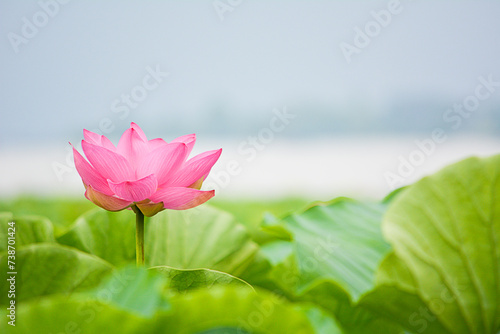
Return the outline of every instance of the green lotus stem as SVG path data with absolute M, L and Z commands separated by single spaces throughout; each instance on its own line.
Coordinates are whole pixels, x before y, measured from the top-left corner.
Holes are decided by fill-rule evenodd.
M 137 267 L 143 266 L 145 262 L 144 249 L 144 214 L 134 205 L 132 208 L 136 215 L 136 259 Z

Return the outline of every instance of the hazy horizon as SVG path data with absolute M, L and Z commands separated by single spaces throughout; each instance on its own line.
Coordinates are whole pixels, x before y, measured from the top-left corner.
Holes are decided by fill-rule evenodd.
M 496 13 L 500 12 L 500 2 L 442 1 L 432 3 L 401 1 L 397 13 L 386 19 L 389 23 L 348 61 L 342 50 L 342 42 L 355 46 L 358 28 L 365 30 L 365 26 L 376 21 L 373 13 L 386 13 L 390 2 L 298 1 L 280 2 L 246 1 L 219 16 L 213 1 L 152 1 L 145 5 L 141 2 L 127 1 L 86 2 L 74 0 L 66 4 L 59 4 L 53 16 L 23 43 L 13 43 L 14 35 L 23 37 L 23 27 L 43 11 L 38 1 L 3 1 L 0 5 L 0 51 L 4 58 L 0 66 L 0 109 L 3 119 L 0 125 L 0 148 L 25 140 L 35 143 L 47 136 L 55 142 L 78 139 L 82 128 L 97 128 L 103 119 L 109 119 L 116 128 L 108 134 L 119 135 L 131 120 L 147 126 L 154 131 L 216 133 L 217 125 L 250 132 L 258 130 L 274 108 L 286 107 L 301 115 L 304 127 L 295 126 L 290 133 L 313 133 L 332 118 L 344 124 L 332 124 L 332 134 L 340 127 L 348 132 L 357 126 L 351 119 L 364 120 L 369 131 L 371 124 L 394 121 L 389 112 L 413 124 L 419 118 L 432 128 L 445 110 L 472 94 L 481 76 L 500 81 L 500 37 L 496 33 L 500 28 Z M 482 103 L 474 117 L 486 123 L 500 124 L 500 96 L 498 92 Z M 147 90 L 144 98 L 136 91 L 140 101 L 125 102 L 124 97 L 132 94 L 152 72 L 157 73 L 147 83 L 155 88 Z M 56 0 L 45 0 L 40 3 L 52 3 Z M 314 117 L 306 119 L 311 111 Z
M 26 191 L 37 192 L 55 182 L 53 189 L 63 192 L 79 192 L 78 177 L 67 178 L 60 184 L 53 170 L 54 162 L 68 169 L 68 141 L 78 146 L 84 128 L 104 133 L 115 142 L 132 121 L 144 128 L 148 136 L 169 139 L 188 133 L 198 133 L 200 148 L 209 143 L 226 150 L 215 170 L 224 170 L 226 159 L 246 160 L 237 147 L 250 137 L 273 136 L 259 156 L 224 193 L 230 196 L 248 193 L 281 195 L 307 188 L 311 197 L 350 192 L 349 185 L 376 197 L 388 191 L 383 173 L 398 167 L 399 156 L 415 151 L 415 141 L 431 138 L 434 131 L 441 129 L 449 139 L 417 168 L 409 182 L 466 155 L 498 153 L 500 128 L 500 42 L 500 1 L 445 1 L 427 2 L 405 1 L 251 1 L 233 2 L 231 9 L 222 12 L 214 6 L 217 1 L 119 1 L 7 0 L 0 3 L 0 52 L 3 56 L 0 66 L 0 166 L 3 170 L 1 196 Z M 276 111 L 294 116 L 284 120 L 272 131 Z M 292 174 L 279 172 L 291 165 Z M 357 174 L 341 174 L 363 170 Z

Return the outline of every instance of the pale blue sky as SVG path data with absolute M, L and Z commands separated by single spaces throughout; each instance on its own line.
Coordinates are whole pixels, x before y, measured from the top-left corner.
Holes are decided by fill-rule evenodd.
M 78 141 L 83 127 L 93 129 L 104 119 L 109 118 L 115 127 L 110 136 L 117 136 L 133 121 L 149 126 L 155 134 L 163 135 L 162 129 L 196 132 L 218 123 L 228 127 L 239 118 L 250 127 L 264 120 L 273 108 L 287 107 L 307 117 L 307 105 L 318 106 L 351 117 L 359 111 L 359 117 L 383 115 L 387 108 L 405 99 L 428 99 L 445 103 L 458 101 L 475 91 L 478 76 L 492 75 L 500 81 L 500 1 L 400 1 L 400 10 L 372 41 L 347 63 L 339 46 L 342 42 L 353 43 L 356 27 L 362 28 L 373 19 L 371 12 L 386 9 L 390 1 L 267 1 L 247 0 L 225 13 L 222 22 L 211 1 L 72 1 L 59 7 L 59 11 L 15 52 L 8 36 L 21 35 L 25 17 L 33 24 L 34 16 L 43 21 L 38 1 L 0 0 L 0 111 L 3 119 L 0 125 L 0 147 L 8 147 L 19 141 L 36 144 L 48 140 L 55 142 Z M 170 74 L 123 118 L 112 110 L 113 103 L 142 83 L 150 68 L 157 67 Z M 486 103 L 493 104 L 500 102 L 500 90 Z M 227 113 L 231 114 L 231 121 L 224 123 Z M 318 126 L 325 122 L 318 117 Z M 46 4 L 56 0 L 41 0 Z M 213 113 L 220 109 L 226 113 Z

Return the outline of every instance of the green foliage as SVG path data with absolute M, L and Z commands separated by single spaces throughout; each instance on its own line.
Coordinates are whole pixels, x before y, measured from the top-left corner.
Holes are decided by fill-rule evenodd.
M 383 238 L 381 229 L 382 217 L 389 203 L 363 203 L 345 198 L 340 198 L 327 203 L 318 203 L 301 213 L 293 214 L 273 224 L 268 220 L 264 228 L 277 231 L 290 240 L 272 243 L 262 247 L 262 252 L 272 265 L 264 279 L 262 274 L 247 278 L 249 282 L 269 288 L 275 286 L 291 299 L 311 302 L 322 307 L 336 317 L 347 332 L 352 333 L 370 332 L 375 333 L 397 333 L 401 329 L 391 321 L 376 316 L 371 311 L 359 308 L 354 305 L 363 295 L 374 288 L 376 271 L 380 263 L 390 250 L 390 246 Z
M 291 198 L 267 201 L 247 200 L 221 200 L 216 197 L 210 203 L 214 206 L 230 213 L 236 218 L 236 220 L 245 226 L 253 240 L 259 244 L 263 244 L 274 240 L 273 235 L 261 229 L 261 223 L 265 216 L 269 214 L 274 216 L 281 217 L 293 212 L 300 208 L 304 207 L 309 203 L 303 199 Z
M 149 266 L 157 266 L 168 265 L 175 268 L 188 269 L 208 268 L 234 274 L 240 274 L 253 259 L 257 250 L 257 246 L 250 238 L 244 227 L 237 223 L 232 215 L 206 205 L 185 211 L 162 211 L 146 222 L 145 230 L 146 260 Z M 119 212 L 109 212 L 99 209 L 95 209 L 79 217 L 74 225 L 63 235 L 58 238 L 58 242 L 100 257 L 117 266 L 135 262 L 135 215 L 127 210 Z
M 127 266 L 119 270 L 115 271 L 109 276 L 102 280 L 101 284 L 94 290 L 90 292 L 90 296 L 102 302 L 112 304 L 118 308 L 126 310 L 144 317 L 152 317 L 158 310 L 169 309 L 169 303 L 163 298 L 162 293 L 167 288 L 167 282 L 163 277 L 150 270 L 133 266 Z
M 357 202 L 346 198 L 341 198 L 328 203 L 314 206 L 302 213 L 288 216 L 282 222 L 293 238 L 294 252 L 300 273 L 298 277 L 298 289 L 304 289 L 319 277 L 329 279 L 336 282 L 356 301 L 362 294 L 372 288 L 375 280 L 375 272 L 380 262 L 390 249 L 390 245 L 384 241 L 380 228 L 382 217 L 386 208 L 386 204 L 369 204 Z
M 305 314 L 288 303 L 265 291 L 255 292 L 249 289 L 244 289 L 233 287 L 218 287 L 210 289 L 200 289 L 188 294 L 177 295 L 171 299 L 173 312 L 166 317 L 161 325 L 175 333 L 197 334 L 202 333 L 242 333 L 240 332 L 279 334 L 285 333 L 310 334 L 315 333 Z
M 127 334 L 148 333 L 155 333 L 150 328 L 150 322 L 141 316 L 102 301 L 83 295 L 74 294 L 70 297 L 55 295 L 38 300 L 20 304 L 17 308 L 15 327 L 11 326 L 5 321 L 0 321 L 0 332 L 8 334 L 20 334 L 85 333 L 123 333 Z M 6 319 L 6 309 L 2 308 L 2 319 Z
M 183 269 L 193 269 L 204 268 L 216 270 L 235 275 L 241 274 L 252 261 L 258 249 L 258 245 L 253 242 L 243 226 L 237 223 L 232 215 L 207 205 L 184 211 L 166 210 L 151 218 L 146 224 L 145 244 L 146 262 L 151 266 L 167 265 L 173 267 Z
M 115 273 L 104 281 L 99 287 L 87 293 L 80 293 L 69 296 L 52 295 L 42 299 L 22 303 L 17 310 L 18 321 L 15 328 L 10 326 L 5 322 L 0 322 L 0 333 L 63 333 L 70 332 L 93 333 L 163 333 L 167 334 L 226 333 L 263 333 L 276 334 L 287 333 L 310 334 L 315 333 L 306 314 L 289 302 L 280 299 L 266 291 L 256 292 L 249 287 L 219 284 L 210 288 L 196 289 L 189 293 L 175 294 L 165 294 L 163 288 L 169 284 L 166 277 L 155 271 L 127 267 Z M 311 315 L 319 327 L 332 326 L 325 317 L 318 311 Z M 4 319 L 7 313 L 4 307 L 0 314 Z
M 53 224 L 55 235 L 57 236 L 65 232 L 68 226 L 78 217 L 89 210 L 95 208 L 95 205 L 82 197 L 77 199 L 59 198 L 42 198 L 26 196 L 23 196 L 12 200 L 4 201 L 0 201 L 0 211 L 11 212 L 16 216 L 23 216 L 36 214 L 48 218 Z
M 186 293 L 192 290 L 203 288 L 209 288 L 217 285 L 234 286 L 242 288 L 254 289 L 248 283 L 234 276 L 218 271 L 206 269 L 178 269 L 166 266 L 156 266 L 149 269 L 162 275 L 167 281 L 165 289 L 175 293 Z
M 110 212 L 97 208 L 81 215 L 65 234 L 57 238 L 58 243 L 76 248 L 80 250 L 97 256 L 116 266 L 122 265 L 135 261 L 135 216 L 131 211 L 127 210 L 119 212 Z
M 0 214 L 0 253 L 7 250 L 9 237 L 10 235 L 13 240 L 15 234 L 15 243 L 16 247 L 37 243 L 51 242 L 55 242 L 52 223 L 46 217 L 32 216 L 15 216 L 11 213 L 5 212 Z M 15 221 L 15 225 L 11 223 Z
M 17 273 L 15 281 L 16 287 L 16 300 L 19 302 L 48 295 L 59 293 L 67 294 L 88 289 L 98 284 L 101 277 L 106 275 L 112 270 L 112 266 L 100 258 L 78 251 L 78 250 L 55 244 L 32 244 L 17 250 L 15 260 L 15 269 Z M 0 291 L 3 304 L 9 303 L 6 297 L 10 288 L 10 282 L 6 280 L 13 276 L 5 269 L 8 268 L 8 253 L 4 252 L 0 259 L 0 267 L 4 269 L 0 272 Z
M 384 262 L 378 273 L 378 288 L 367 304 L 372 307 L 391 315 L 409 330 L 428 333 L 498 333 L 500 327 L 500 155 L 487 159 L 471 158 L 446 168 L 435 175 L 423 179 L 412 186 L 394 201 L 384 220 L 384 235 L 393 246 L 394 252 Z M 386 302 L 380 303 L 380 297 L 384 297 Z
M 266 209 L 266 203 L 216 203 L 234 214 L 206 205 L 187 211 L 165 211 L 146 221 L 146 268 L 135 268 L 135 216 L 129 210 L 113 214 L 96 208 L 88 212 L 74 202 L 66 202 L 73 210 L 61 209 L 66 203 L 34 200 L 0 205 L 6 212 L 0 214 L 0 266 L 5 269 L 14 260 L 17 273 L 15 286 L 17 319 L 16 328 L 0 321 L 0 332 L 5 333 L 174 333 L 191 334 L 315 333 L 320 334 L 402 333 L 497 334 L 500 329 L 500 155 L 486 159 L 471 158 L 453 165 L 406 188 L 392 193 L 379 203 L 370 203 L 344 198 L 311 205 L 305 210 L 295 210 L 304 204 L 299 201 L 271 205 Z M 0 273 L 1 317 L 6 320 L 10 277 L 6 271 Z M 16 228 L 15 254 L 8 250 L 9 224 L 14 220 Z M 281 218 L 288 211 L 295 211 Z

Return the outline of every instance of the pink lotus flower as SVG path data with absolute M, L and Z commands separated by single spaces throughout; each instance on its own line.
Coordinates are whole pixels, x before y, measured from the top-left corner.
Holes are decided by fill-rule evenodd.
M 202 183 L 221 154 L 222 149 L 204 152 L 188 160 L 187 159 L 195 143 L 196 138 L 194 134 L 182 136 L 168 143 L 160 138 L 148 140 L 139 126 L 131 122 L 131 127 L 125 131 L 116 147 L 104 136 L 85 130 L 82 142 L 82 148 L 88 161 L 73 147 L 73 151 L 76 168 L 86 188 L 85 197 L 95 204 L 109 211 L 118 211 L 135 206 L 146 216 L 150 217 L 165 209 L 182 210 L 187 209 L 200 205 L 214 196 L 214 190 L 208 191 L 200 191 Z

